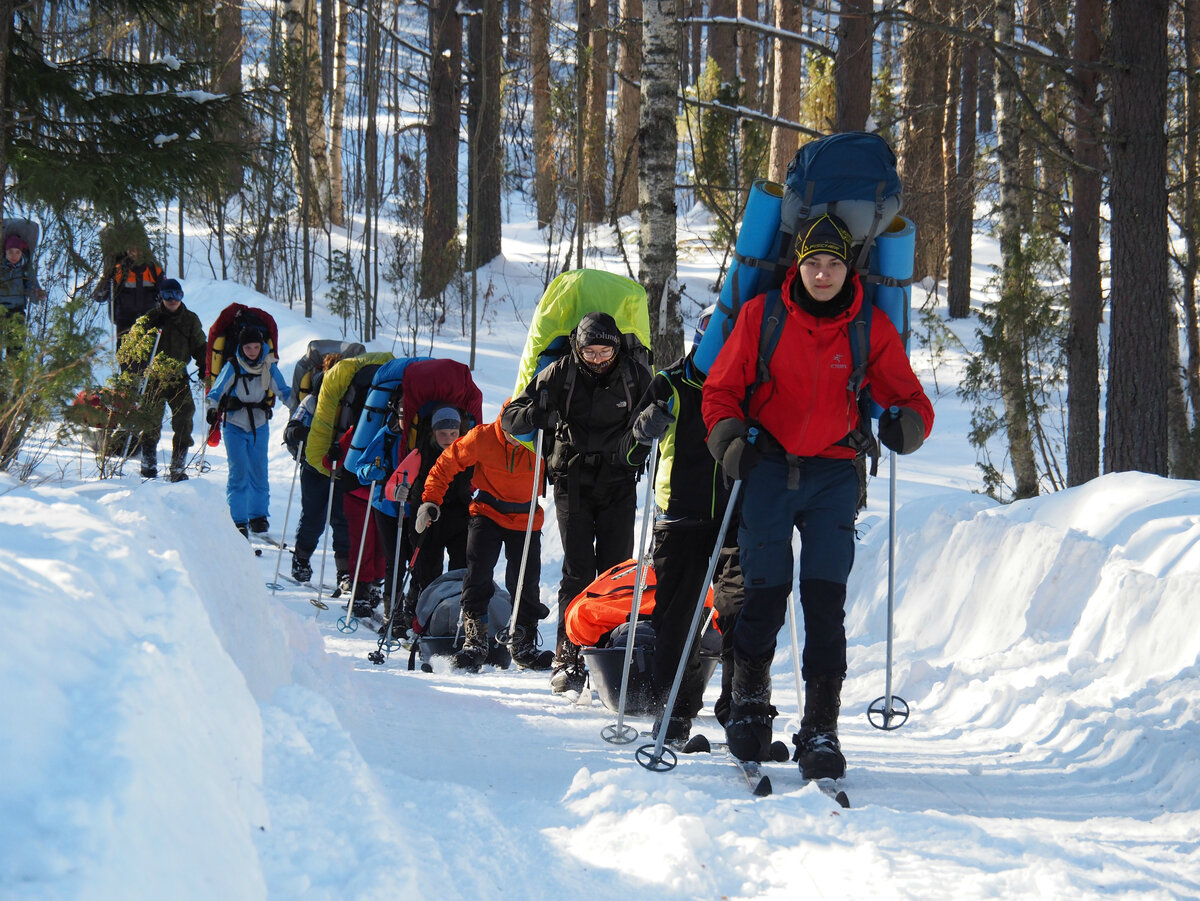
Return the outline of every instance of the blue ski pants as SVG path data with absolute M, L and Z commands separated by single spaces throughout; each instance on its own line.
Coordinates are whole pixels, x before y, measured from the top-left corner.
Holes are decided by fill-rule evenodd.
M 235 523 L 241 524 L 258 517 L 269 517 L 268 457 L 269 423 L 265 422 L 252 432 L 227 424 L 223 431 L 227 454 L 228 472 L 226 495 L 232 518 Z

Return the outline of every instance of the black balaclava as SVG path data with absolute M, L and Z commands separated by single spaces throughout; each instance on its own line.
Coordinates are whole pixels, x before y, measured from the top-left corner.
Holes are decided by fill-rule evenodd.
M 580 365 L 596 375 L 603 375 L 615 367 L 620 354 L 621 334 L 613 317 L 606 313 L 593 312 L 585 315 L 579 322 L 575 329 L 573 341 L 573 350 Z M 580 352 L 582 348 L 591 345 L 601 345 L 614 347 L 617 351 L 609 360 L 598 363 L 585 360 Z

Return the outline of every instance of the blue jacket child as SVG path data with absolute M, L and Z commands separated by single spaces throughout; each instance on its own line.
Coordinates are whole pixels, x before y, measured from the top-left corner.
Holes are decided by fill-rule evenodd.
M 292 391 L 281 375 L 274 355 L 261 331 L 254 327 L 246 327 L 238 334 L 236 354 L 223 365 L 205 400 L 207 423 L 214 424 L 220 415 L 224 416 L 228 471 L 226 494 L 233 522 L 244 535 L 249 530 L 259 533 L 268 531 L 269 493 L 267 467 L 270 417 L 275 395 L 287 401 Z

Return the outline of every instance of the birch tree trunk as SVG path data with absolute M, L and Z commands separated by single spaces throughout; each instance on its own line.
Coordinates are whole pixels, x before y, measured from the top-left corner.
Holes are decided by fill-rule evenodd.
M 534 188 L 537 220 L 539 229 L 547 227 L 554 218 L 557 210 L 557 196 L 555 187 L 557 166 L 554 142 L 553 115 L 551 104 L 549 35 L 550 25 L 550 0 L 530 0 L 530 50 L 529 57 L 533 120 L 535 180 Z
M 1067 397 L 1067 486 L 1081 485 L 1099 475 L 1100 456 L 1099 405 L 1100 393 L 1099 334 L 1102 312 L 1099 231 L 1103 165 L 1102 126 L 1097 100 L 1103 27 L 1103 0 L 1077 0 L 1075 7 L 1074 69 L 1071 74 L 1075 124 L 1073 153 L 1070 257 L 1069 312 L 1067 343 L 1068 390 Z
M 799 42 L 776 37 L 774 41 L 774 65 L 772 109 L 774 118 L 795 122 L 799 120 L 802 88 L 802 48 Z M 792 129 L 772 128 L 768 169 L 770 180 L 783 183 L 787 167 L 794 156 L 799 144 L 799 134 Z M 802 23 L 800 4 L 777 0 L 774 13 L 774 24 L 778 30 L 790 33 L 799 33 Z
M 331 196 L 330 221 L 334 226 L 345 227 L 345 201 L 343 162 L 344 114 L 346 103 L 347 57 L 349 14 L 349 3 L 344 0 L 340 0 L 333 20 L 336 24 L 336 32 L 330 121 L 331 152 L 330 157 Z M 367 30 L 377 27 L 373 19 L 366 23 Z M 374 110 L 368 110 L 368 115 L 374 115 Z M 327 5 L 335 0 L 326 0 Z
M 1111 13 L 1112 88 L 1109 96 L 1112 224 L 1110 354 L 1105 428 L 1104 471 L 1136 471 L 1168 475 L 1166 398 L 1170 374 L 1167 342 L 1175 325 L 1171 311 L 1167 264 L 1166 122 L 1168 0 L 1112 0 Z
M 641 111 L 639 135 L 639 179 L 640 261 L 639 280 L 648 293 L 653 348 L 656 360 L 663 364 L 682 356 L 683 342 L 679 289 L 675 276 L 677 259 L 675 182 L 677 155 L 676 125 L 678 86 L 678 0 L 643 0 L 643 58 L 641 88 Z
M 312 227 L 324 222 L 330 211 L 330 173 L 323 105 L 324 90 L 321 75 L 318 37 L 316 0 L 286 0 L 282 17 L 286 33 L 289 126 L 295 164 L 298 170 L 298 181 L 307 200 L 306 220 Z
M 638 169 L 637 138 L 641 97 L 639 85 L 642 53 L 642 0 L 620 0 L 620 20 L 618 57 L 617 100 L 613 165 L 614 175 L 613 196 L 614 212 L 617 217 L 628 215 L 637 210 L 638 196 Z
M 999 66 L 998 93 L 999 118 L 997 155 L 1000 175 L 1000 214 L 999 239 L 1001 254 L 1001 297 L 997 306 L 999 347 L 999 380 L 1011 462 L 1015 481 L 1014 498 L 1026 498 L 1038 495 L 1038 481 L 1030 425 L 1030 413 L 1024 381 L 1023 360 L 1023 331 L 1024 325 L 1021 276 L 1022 224 L 1020 220 L 1020 150 L 1022 142 L 1017 77 L 1011 65 Z M 1005 46 L 1012 43 L 1015 29 L 1013 0 L 998 0 L 995 9 L 995 37 L 998 44 Z
M 1184 0 L 1183 17 L 1184 43 L 1184 59 L 1188 75 L 1186 81 L 1184 157 L 1183 171 L 1193 176 L 1185 180 L 1182 219 L 1184 226 L 1181 230 L 1185 244 L 1182 293 L 1188 353 L 1185 378 L 1193 422 L 1200 421 L 1200 317 L 1197 307 L 1197 278 L 1200 273 L 1200 186 L 1197 182 L 1197 175 L 1200 171 L 1200 0 Z M 1193 443 L 1192 454 L 1200 451 Z

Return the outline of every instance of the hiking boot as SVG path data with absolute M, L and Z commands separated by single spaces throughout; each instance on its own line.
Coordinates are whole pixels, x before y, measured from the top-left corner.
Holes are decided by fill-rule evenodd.
M 292 578 L 301 583 L 306 583 L 312 578 L 313 572 L 310 561 L 310 557 L 303 557 L 298 553 L 293 553 L 291 570 Z
M 554 653 L 548 650 L 539 651 L 540 638 L 536 625 L 523 626 L 517 625 L 517 637 L 511 642 L 511 656 L 514 663 L 521 669 L 528 669 L 536 671 L 545 671 L 550 669 L 554 661 Z
M 720 694 L 714 704 L 714 714 L 720 726 L 724 728 L 728 720 L 732 693 L 732 680 L 734 668 L 733 651 L 723 651 L 721 658 L 721 668 L 722 682 Z
M 775 710 L 771 705 L 770 656 L 757 660 L 735 656 L 729 717 L 725 725 L 727 745 L 731 754 L 744 761 L 762 761 L 770 758 L 772 727 Z
M 371 601 L 373 605 L 377 605 L 383 601 L 385 596 L 384 591 L 384 579 L 379 579 L 368 584 L 368 597 Z
M 341 593 L 345 594 L 350 592 L 353 585 L 352 575 L 349 571 L 343 570 L 339 570 L 337 574 L 338 589 Z
M 489 652 L 489 643 L 486 623 L 484 623 L 482 615 L 463 612 L 463 623 L 464 645 L 452 656 L 452 665 L 454 669 L 477 673 L 487 659 Z
M 148 480 L 157 478 L 157 471 L 156 467 L 147 467 L 144 463 L 140 469 L 141 478 Z
M 355 618 L 366 619 L 372 616 L 374 608 L 366 599 L 355 599 L 352 604 L 351 614 Z
M 173 483 L 189 479 L 186 473 L 186 466 L 187 448 L 177 450 L 173 450 L 171 459 L 169 481 Z
M 157 450 L 153 448 L 143 448 L 141 454 L 141 477 L 144 479 L 153 479 L 157 477 Z
M 235 523 L 235 528 L 240 532 L 243 537 L 249 538 L 249 532 L 248 527 L 246 523 Z
M 269 522 L 267 517 L 252 517 L 248 523 L 250 531 L 259 534 L 265 533 L 269 531 Z
M 671 716 L 668 721 L 665 742 L 686 742 L 690 736 L 692 722 L 691 717 Z M 662 713 L 656 717 L 651 733 L 657 738 L 662 724 Z
M 792 740 L 796 748 L 794 756 L 804 779 L 838 779 L 844 777 L 846 761 L 841 751 L 837 731 L 837 722 L 840 706 L 841 677 L 836 675 L 814 676 L 805 681 L 805 700 L 800 732 L 794 735 Z
M 586 685 L 586 669 L 580 654 L 580 648 L 568 639 L 563 638 L 559 645 L 558 651 L 552 663 L 552 674 L 550 680 L 550 685 L 553 692 L 560 695 L 569 692 L 581 693 Z

